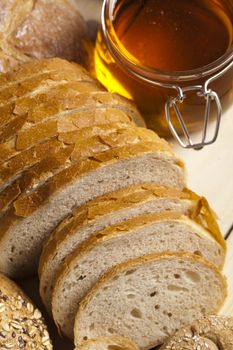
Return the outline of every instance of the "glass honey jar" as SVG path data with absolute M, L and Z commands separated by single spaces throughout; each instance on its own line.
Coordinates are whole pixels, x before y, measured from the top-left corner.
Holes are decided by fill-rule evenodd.
M 217 139 L 221 115 L 232 103 L 233 93 L 232 87 L 233 77 L 233 0 L 105 0 L 103 4 L 102 17 L 102 28 L 98 31 L 95 53 L 95 70 L 97 77 L 109 91 L 118 93 L 135 102 L 141 112 L 148 127 L 156 131 L 160 136 L 167 137 L 170 130 L 183 147 L 200 149 L 205 145 L 213 143 Z M 201 139 L 194 144 L 189 133 L 201 128 L 203 130 Z M 212 120 L 215 126 L 213 135 L 208 136 L 208 127 Z

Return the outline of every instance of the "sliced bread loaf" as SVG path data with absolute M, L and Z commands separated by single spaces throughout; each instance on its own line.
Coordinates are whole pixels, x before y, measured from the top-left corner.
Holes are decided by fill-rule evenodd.
M 88 201 L 106 193 L 131 185 L 147 182 L 152 182 L 177 188 L 182 189 L 185 183 L 183 163 L 171 152 L 163 151 L 163 143 L 142 143 L 113 149 L 99 154 L 95 154 L 87 160 L 72 164 L 51 178 L 33 191 L 25 194 L 15 201 L 13 206 L 1 217 L 0 223 L 1 229 L 0 246 L 1 250 L 0 263 L 0 270 L 11 276 L 19 277 L 36 271 L 43 242 L 60 221 L 70 214 L 73 208 L 80 206 Z
M 114 266 L 126 261 L 151 253 L 174 252 L 188 252 L 200 255 L 215 265 L 222 268 L 225 257 L 225 251 L 220 245 L 208 232 L 191 220 L 184 216 L 173 212 L 169 213 L 163 212 L 159 214 L 150 214 L 131 219 L 123 223 L 112 226 L 98 232 L 79 247 L 66 259 L 63 265 L 57 273 L 52 296 L 52 311 L 53 317 L 61 333 L 72 338 L 75 317 L 79 304 L 93 286 L 97 283 L 98 279 Z
M 35 349 L 48 350 L 52 350 L 52 346 L 48 332 L 40 311 L 36 309 L 29 299 L 16 284 L 11 281 L 4 276 L 0 274 L 0 349 L 21 349 L 30 350 Z
M 27 120 L 31 122 L 32 124 L 52 117 L 62 112 L 79 111 L 88 110 L 101 107 L 116 107 L 125 111 L 137 121 L 142 120 L 136 108 L 132 103 L 118 95 L 109 93 L 81 67 L 59 59 L 50 59 L 48 60 L 39 60 L 32 63 L 27 63 L 11 74 L 1 76 L 0 99 L 0 123 L 1 127 L 11 121 L 13 122 L 18 117 L 26 115 Z
M 128 144 L 135 144 L 143 141 L 146 142 L 158 142 L 164 150 L 169 150 L 169 146 L 162 142 L 156 134 L 149 130 L 128 125 L 129 124 L 116 123 L 112 124 L 108 124 L 84 128 L 80 130 L 70 131 L 58 133 L 54 135 L 49 135 L 49 130 L 47 130 L 40 132 L 36 126 L 35 135 L 41 135 L 41 138 L 45 138 L 45 140 L 38 140 L 36 146 L 30 148 L 20 152 L 13 157 L 8 161 L 0 164 L 0 185 L 5 186 L 11 185 L 12 181 L 20 176 L 23 172 L 47 157 L 48 157 L 49 153 L 53 154 L 59 150 L 61 151 L 68 147 L 66 145 L 75 144 L 72 154 L 70 156 L 71 160 L 80 161 L 85 159 L 91 156 L 95 153 L 100 153 L 115 147 L 122 147 Z M 48 137 L 49 141 L 45 141 Z
M 134 343 L 127 339 L 118 337 L 110 337 L 108 338 L 100 338 L 87 341 L 83 343 L 74 350 L 139 350 L 137 346 Z
M 233 318 L 221 316 L 207 316 L 195 321 L 191 324 L 180 329 L 169 339 L 166 342 L 162 347 L 161 350 L 178 350 L 182 349 L 193 350 L 233 350 Z
M 146 256 L 120 265 L 114 268 L 96 284 L 82 302 L 77 314 L 74 330 L 76 346 L 89 339 L 101 337 L 119 335 L 131 339 L 143 350 L 149 349 L 161 344 L 177 329 L 204 315 L 218 312 L 226 296 L 226 281 L 215 267 L 200 257 L 194 255 L 179 253 L 165 253 Z
M 174 211 L 180 213 L 186 214 L 196 221 L 201 223 L 215 238 L 225 250 L 225 242 L 219 230 L 214 216 L 205 200 L 187 189 L 183 191 L 178 191 L 174 189 L 154 184 L 144 184 L 129 187 L 106 195 L 89 202 L 80 208 L 77 209 L 60 224 L 52 234 L 44 246 L 40 261 L 39 271 L 40 283 L 40 294 L 45 305 L 48 311 L 51 312 L 51 300 L 53 287 L 56 275 L 65 258 L 70 254 L 81 244 L 97 232 L 105 228 L 125 221 L 143 214 Z M 210 220 L 212 225 L 208 226 Z M 212 227 L 215 222 L 215 228 Z
M 147 141 L 160 144 L 166 150 L 166 145 L 158 137 L 155 133 L 146 129 L 136 127 L 121 123 L 114 123 L 112 124 L 98 125 L 91 127 L 86 127 L 79 130 L 64 132 L 60 133 L 58 137 L 59 141 L 55 140 L 51 140 L 38 145 L 20 153 L 9 161 L 0 166 L 0 181 L 4 181 L 3 189 L 0 195 L 0 210 L 6 210 L 12 202 L 25 192 L 29 192 L 36 189 L 37 184 L 47 180 L 60 171 L 71 164 L 72 161 L 79 161 L 84 160 L 96 153 L 103 152 L 112 148 L 118 147 L 122 147 L 128 144 L 134 144 Z M 48 152 L 43 151 L 47 144 Z M 13 189 L 17 188 L 17 193 Z M 14 177 L 16 179 L 13 183 Z

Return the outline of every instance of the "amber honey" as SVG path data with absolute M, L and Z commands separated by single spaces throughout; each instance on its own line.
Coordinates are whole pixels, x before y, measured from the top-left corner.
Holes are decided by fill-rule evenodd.
M 151 85 L 144 82 L 129 71 L 126 62 L 127 60 L 136 66 L 144 68 L 151 79 L 183 86 L 198 84 L 203 84 L 206 79 L 217 71 L 219 66 L 224 64 L 222 58 L 231 54 L 233 37 L 233 1 L 207 0 L 128 0 L 124 1 L 112 1 L 112 7 L 111 20 L 107 18 L 106 22 L 108 26 L 109 35 L 107 40 L 100 29 L 98 34 L 95 53 L 95 66 L 97 78 L 111 91 L 116 92 L 135 101 L 149 127 L 155 130 L 164 136 L 168 133 L 164 113 L 164 105 L 168 98 L 175 95 L 174 90 Z M 205 102 L 196 96 L 196 92 L 190 92 L 187 99 L 181 107 L 190 128 L 194 129 L 201 124 Z M 217 92 L 225 109 L 232 101 L 232 92 L 233 70 L 231 70 L 220 79 L 214 82 L 212 88 Z M 119 52 L 118 60 L 109 49 L 111 45 L 111 38 L 113 38 L 113 48 Z M 122 54 L 123 59 L 122 63 L 119 58 Z

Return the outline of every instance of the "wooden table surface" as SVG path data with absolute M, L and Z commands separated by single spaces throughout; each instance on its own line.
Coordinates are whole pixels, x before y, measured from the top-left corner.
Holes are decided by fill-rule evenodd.
M 183 150 L 171 140 L 178 155 L 186 162 L 188 171 L 188 186 L 193 190 L 200 194 L 204 195 L 209 201 L 219 217 L 219 222 L 223 235 L 227 238 L 228 246 L 228 252 L 225 267 L 225 273 L 228 279 L 229 291 L 228 299 L 222 310 L 222 314 L 233 316 L 233 106 L 223 117 L 219 137 L 217 141 L 214 145 L 208 147 L 201 151 Z M 75 0 L 80 10 L 80 11 L 87 20 L 99 19 L 102 0 Z M 65 339 L 61 340 L 58 335 L 53 324 L 49 320 L 51 330 L 53 335 L 54 349 L 56 350 L 73 349 L 73 345 Z M 38 295 L 35 296 L 33 290 L 38 288 L 35 281 L 29 281 L 23 286 L 37 303 L 42 308 Z

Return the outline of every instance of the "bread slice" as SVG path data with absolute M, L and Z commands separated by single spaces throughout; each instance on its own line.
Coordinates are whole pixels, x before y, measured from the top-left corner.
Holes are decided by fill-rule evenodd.
M 177 350 L 184 349 L 191 350 L 195 349 L 206 350 L 214 350 L 218 349 L 225 350 L 229 350 L 233 349 L 233 318 L 221 316 L 211 315 L 212 316 L 207 316 L 195 321 L 191 324 L 180 329 L 172 336 L 165 343 L 161 348 L 161 350 Z
M 6 124 L 2 120 L 1 131 L 1 142 L 5 142 L 17 135 L 19 131 L 29 130 L 37 123 L 48 121 L 55 120 L 62 116 L 66 116 L 72 113 L 73 114 L 85 111 L 89 111 L 100 108 L 115 107 L 134 115 L 123 102 L 119 101 L 118 95 L 113 95 L 105 91 L 101 91 L 101 89 L 93 83 L 85 82 L 76 83 L 76 89 L 70 87 L 69 81 L 64 83 L 59 81 L 48 85 L 44 82 L 45 86 L 39 86 L 39 90 L 36 95 L 35 90 L 27 97 L 19 95 L 18 100 L 10 104 L 5 104 L 1 108 L 2 112 L 7 116 Z M 52 91 L 47 90 L 49 86 Z M 12 124 L 12 128 L 8 127 Z M 17 121 L 22 121 L 21 124 Z
M 169 151 L 163 151 L 163 143 L 142 143 L 113 149 L 93 156 L 87 160 L 75 163 L 61 171 L 35 190 L 24 195 L 14 202 L 14 206 L 1 217 L 0 224 L 1 229 L 0 246 L 1 251 L 0 262 L 0 270 L 10 276 L 19 277 L 33 273 L 37 270 L 37 265 L 43 242 L 60 221 L 70 214 L 73 208 L 80 206 L 88 201 L 106 193 L 131 185 L 147 182 L 154 182 L 163 185 L 171 186 L 181 190 L 185 186 L 185 180 L 183 163 Z M 28 242 L 25 247 L 25 238 Z
M 93 79 L 87 77 L 87 72 L 84 76 L 81 74 L 75 74 L 75 72 L 68 71 L 64 70 L 65 71 L 59 72 L 55 71 L 35 76 L 29 79 L 25 79 L 20 82 L 15 81 L 5 87 L 5 89 L 3 85 L 0 90 L 0 106 L 2 112 L 6 107 L 10 108 L 11 104 L 16 103 L 23 99 L 33 97 L 35 98 L 38 95 L 49 92 L 54 88 L 65 85 L 70 82 L 80 82 L 87 81 L 93 82 Z M 3 118 L 1 121 L 5 121 Z
M 108 338 L 100 338 L 87 341 L 83 343 L 74 350 L 139 350 L 139 348 L 134 343 L 127 339 L 119 337 L 110 337 Z
M 11 120 L 23 115 L 27 114 L 27 119 L 33 123 L 44 120 L 50 116 L 55 115 L 62 111 L 79 109 L 80 110 L 103 107 L 117 106 L 125 111 L 134 118 L 137 122 L 142 120 L 135 106 L 129 101 L 118 95 L 109 93 L 81 67 L 60 59 L 50 59 L 46 60 L 40 60 L 28 63 L 24 65 L 11 74 L 3 75 L 0 80 L 2 83 L 0 89 L 0 125 L 8 124 Z
M 150 255 L 124 263 L 114 268 L 96 284 L 82 302 L 76 316 L 74 331 L 76 346 L 89 339 L 101 337 L 119 335 L 131 339 L 143 350 L 150 349 L 161 344 L 177 329 L 204 315 L 218 312 L 226 297 L 226 280 L 216 268 L 202 258 L 194 255 L 182 253 L 163 253 Z
M 37 162 L 26 171 L 13 182 L 11 183 L 0 192 L 0 212 L 3 212 L 9 209 L 10 205 L 23 193 L 37 187 L 39 183 L 41 183 L 51 177 L 56 173 L 62 168 L 63 169 L 65 164 L 68 162 L 74 149 L 74 145 L 70 145 L 70 146 L 53 150 L 54 149 L 49 149 L 45 157 L 41 161 Z
M 0 349 L 35 349 L 52 350 L 52 344 L 47 329 L 40 311 L 36 309 L 29 299 L 16 284 L 2 275 L 0 275 Z
M 53 140 L 37 144 L 36 146 L 19 153 L 9 161 L 0 165 L 0 180 L 4 189 L 0 195 L 0 207 L 8 207 L 12 198 L 12 183 L 14 187 L 18 184 L 20 191 L 19 195 L 36 189 L 36 183 L 43 180 L 45 181 L 52 177 L 56 173 L 62 170 L 68 166 L 74 161 L 80 161 L 92 156 L 96 153 L 103 152 L 116 147 L 122 147 L 131 144 L 135 144 L 143 142 L 150 142 L 157 143 L 165 150 L 170 150 L 170 147 L 157 136 L 154 132 L 147 129 L 135 127 L 128 124 L 116 123 L 112 124 L 99 125 L 68 132 L 63 132 L 58 135 L 58 141 L 54 137 Z M 47 144 L 48 152 L 43 150 Z M 48 157 L 53 159 L 50 168 L 50 161 Z M 28 183 L 28 177 L 33 180 Z M 46 135 L 47 131 L 43 132 L 41 134 Z M 16 177 L 16 181 L 13 184 L 12 182 Z M 7 204 L 6 199 L 10 199 Z M 33 185 L 33 189 L 29 187 Z
M 40 77 L 44 78 L 44 75 L 49 74 L 53 74 L 58 77 L 61 74 L 69 74 L 69 80 L 72 80 L 72 76 L 77 75 L 81 76 L 85 80 L 93 81 L 93 78 L 88 74 L 86 69 L 79 65 L 60 58 L 46 58 L 30 61 L 15 68 L 5 74 L 0 74 L 0 92 L 11 87 L 20 86 L 24 82 Z
M 39 270 L 40 284 L 40 294 L 47 309 L 51 314 L 51 300 L 53 287 L 56 275 L 65 258 L 87 239 L 99 231 L 116 224 L 144 214 L 175 211 L 175 212 L 186 214 L 206 228 L 215 238 L 220 244 L 224 252 L 226 248 L 224 240 L 220 232 L 214 216 L 205 200 L 187 189 L 180 191 L 155 184 L 140 184 L 114 192 L 98 198 L 73 211 L 56 229 L 49 238 L 44 246 L 40 260 Z M 216 224 L 209 226 L 209 221 Z
M 208 232 L 188 218 L 174 212 L 168 213 L 163 212 L 159 214 L 150 214 L 138 217 L 102 230 L 86 241 L 69 256 L 67 258 L 56 275 L 56 279 L 52 295 L 52 311 L 53 317 L 60 331 L 68 337 L 72 338 L 75 315 L 77 311 L 79 304 L 91 288 L 97 283 L 98 279 L 114 266 L 131 259 L 137 258 L 144 255 L 152 253 L 160 253 L 169 251 L 178 252 L 188 252 L 202 256 L 222 269 L 225 257 L 225 252 L 222 248 L 212 237 Z
M 46 141 L 18 154 L 12 158 L 8 161 L 0 165 L 0 189 L 3 189 L 14 181 L 21 173 L 39 162 L 49 156 L 52 156 L 60 150 L 61 151 L 65 146 L 63 143 L 55 138 L 50 138 L 52 139 Z

